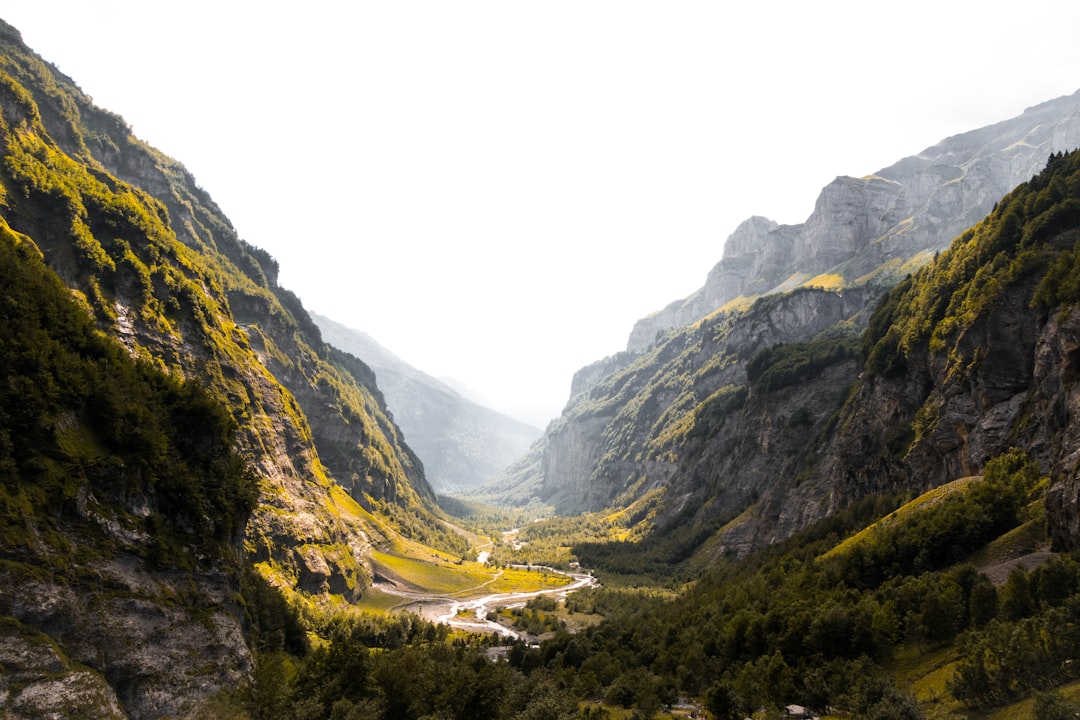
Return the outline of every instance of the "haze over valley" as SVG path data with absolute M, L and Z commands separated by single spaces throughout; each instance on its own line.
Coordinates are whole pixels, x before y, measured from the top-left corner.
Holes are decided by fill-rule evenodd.
M 860 5 L 776 13 L 607 7 L 421 6 L 408 18 L 363 3 L 342 14 L 190 7 L 163 26 L 159 7 L 81 4 L 42 23 L 37 3 L 0 23 L 0 717 L 454 720 L 860 717 L 875 720 L 1052 720 L 1080 715 L 1080 95 L 1075 48 L 1045 32 L 1077 12 L 1035 2 L 1018 14 L 898 7 L 886 26 Z M 89 44 L 180 118 L 191 106 L 236 153 L 224 163 L 170 157 L 80 85 L 79 56 Z M 819 165 L 887 152 L 920 94 L 906 77 L 978 103 L 980 120 L 922 140 L 848 176 Z M 758 90 L 842 58 L 841 69 L 782 97 L 783 114 Z M 79 27 L 60 68 L 17 27 L 20 14 L 50 43 Z M 934 59 L 893 47 L 904 28 L 945 42 Z M 740 192 L 749 187 L 801 209 L 801 217 L 767 216 Z M 848 126 L 851 110 L 831 93 L 848 79 L 873 113 Z M 803 65 L 764 51 L 784 44 L 815 49 Z M 531 425 L 504 411 L 522 401 L 548 407 Z M 1073 85 L 1014 104 L 1065 75 Z M 160 69 L 162 55 L 185 59 L 179 76 Z M 695 150 L 718 106 L 727 119 Z M 977 41 L 1009 36 L 980 62 Z M 397 148 L 396 165 L 384 165 L 376 140 Z M 802 199 L 788 179 L 820 178 Z M 374 30 L 413 33 L 397 48 Z M 679 215 L 690 208 L 715 217 L 704 226 Z M 847 128 L 834 141 L 817 114 Z M 890 114 L 872 103 L 887 83 Z M 447 374 L 503 409 L 486 407 Z M 927 111 L 920 134 L 940 126 Z

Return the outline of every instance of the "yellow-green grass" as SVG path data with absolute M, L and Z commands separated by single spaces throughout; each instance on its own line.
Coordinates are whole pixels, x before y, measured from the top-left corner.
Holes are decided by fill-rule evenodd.
M 529 570 L 514 568 L 506 568 L 498 578 L 484 588 L 485 592 L 532 592 L 540 590 L 554 589 L 565 586 L 571 582 L 571 578 L 565 575 L 537 569 Z
M 845 540 L 821 556 L 826 558 L 843 554 L 875 532 L 877 528 L 886 526 L 894 522 L 899 521 L 940 501 L 950 494 L 962 490 L 972 482 L 981 480 L 981 476 L 972 476 L 958 479 L 930 490 L 911 501 Z
M 895 657 L 885 665 L 891 673 L 908 683 L 917 700 L 929 717 L 947 717 L 951 714 L 971 720 L 1029 720 L 1033 717 L 1034 701 L 1030 697 L 1005 706 L 975 710 L 967 708 L 952 697 L 947 688 L 947 684 L 955 671 L 957 659 L 955 648 L 949 647 L 938 650 L 931 648 L 910 646 L 899 649 Z M 1056 689 L 1064 696 L 1073 701 L 1080 701 L 1080 681 Z
M 383 592 L 375 587 L 368 587 L 363 592 L 361 599 L 355 603 L 355 607 L 361 610 L 371 611 L 379 613 L 389 611 L 403 603 L 403 598 Z
M 971 560 L 977 569 L 984 570 L 989 567 L 1029 554 L 1045 547 L 1048 543 L 1044 519 L 1040 518 L 1031 520 L 1015 528 L 989 543 L 982 549 L 972 556 Z
M 803 283 L 808 287 L 816 287 L 828 290 L 836 290 L 842 288 L 845 283 L 844 278 L 838 274 L 820 274 Z
M 1035 702 L 1033 698 L 1027 698 L 1005 706 L 979 710 L 961 709 L 955 710 L 958 714 L 970 720 L 1030 720 L 1035 717 L 1033 713 Z M 1065 697 L 1074 702 L 1080 701 L 1080 681 L 1056 689 Z
M 566 623 L 567 628 L 573 631 L 580 630 L 597 625 L 603 621 L 603 615 L 595 614 L 572 612 L 568 611 L 562 603 L 553 615 L 559 619 Z
M 466 592 L 486 585 L 498 575 L 496 569 L 488 569 L 476 563 L 464 563 L 456 565 L 429 551 L 430 560 L 426 560 L 378 551 L 372 551 L 372 560 L 376 570 L 388 576 L 399 580 L 418 590 L 435 594 L 452 595 Z
M 886 665 L 890 672 L 908 685 L 921 705 L 926 709 L 932 709 L 940 713 L 958 712 L 963 709 L 960 703 L 954 699 L 948 691 L 947 684 L 954 673 L 957 657 L 955 648 L 951 646 L 940 648 L 921 644 L 898 647 L 895 655 Z

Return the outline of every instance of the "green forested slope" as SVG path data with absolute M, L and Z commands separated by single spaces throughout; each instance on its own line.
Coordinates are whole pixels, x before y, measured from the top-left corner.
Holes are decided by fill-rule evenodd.
M 3 661 L 4 708 L 20 717 L 55 710 L 100 718 L 145 713 L 147 696 L 165 694 L 164 710 L 176 712 L 190 705 L 185 686 L 197 678 L 211 689 L 242 681 L 251 659 L 241 634 L 244 613 L 234 597 L 240 590 L 242 556 L 238 550 L 247 520 L 258 499 L 258 482 L 248 462 L 235 451 L 236 424 L 231 414 L 199 384 L 167 374 L 150 361 L 134 359 L 121 344 L 98 331 L 86 310 L 43 262 L 36 245 L 0 221 L 0 577 L 0 634 L 9 651 Z M 167 666 L 198 659 L 197 670 L 178 673 Z M 128 643 L 146 643 L 155 637 L 157 642 L 135 658 Z M 132 614 L 131 603 L 141 604 L 143 612 Z M 157 607 L 154 618 L 143 613 Z
M 140 505 L 144 516 L 131 514 L 116 520 L 146 540 L 128 548 L 171 565 L 195 565 L 199 550 L 237 562 L 234 547 L 257 497 L 257 480 L 234 448 L 236 425 L 230 413 L 198 384 L 169 376 L 149 362 L 133 360 L 121 345 L 96 330 L 88 314 L 44 265 L 34 244 L 19 238 L 3 222 L 0 270 L 4 292 L 0 299 L 0 367 L 5 369 L 0 395 L 0 463 L 4 476 L 4 550 L 32 553 L 47 548 L 65 520 L 77 521 L 90 499 L 106 508 Z M 52 550 L 71 552 L 62 546 Z
M 189 714 L 224 684 L 242 684 L 252 671 L 249 630 L 238 594 L 240 567 L 251 567 L 246 594 L 268 585 L 287 595 L 314 620 L 361 596 L 371 581 L 370 549 L 403 536 L 462 555 L 468 542 L 447 528 L 418 462 L 390 418 L 372 373 L 361 361 L 327 346 L 296 296 L 277 285 L 277 263 L 239 238 L 223 214 L 182 166 L 134 138 L 121 118 L 95 107 L 74 83 L 25 48 L 17 31 L 0 21 L 0 209 L 11 287 L 6 286 L 2 422 L 3 522 L 1 613 L 11 617 L 9 640 L 28 643 L 34 650 L 0 662 L 9 710 L 37 698 L 36 713 L 57 701 L 65 683 L 82 686 L 112 714 L 153 717 Z M 71 671 L 46 688 L 28 682 L 55 665 Z

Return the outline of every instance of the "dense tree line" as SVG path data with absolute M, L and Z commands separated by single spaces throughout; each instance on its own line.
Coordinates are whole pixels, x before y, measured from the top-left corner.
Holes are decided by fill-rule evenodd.
M 1043 309 L 1080 300 L 1075 230 L 1080 226 L 1080 152 L 1052 155 L 1045 170 L 1004 197 L 986 219 L 954 240 L 950 249 L 892 290 L 875 309 L 861 343 L 868 373 L 897 375 L 905 371 L 910 356 L 919 352 L 944 350 L 950 339 L 999 299 L 1005 288 L 1028 277 L 1037 279 L 1034 302 Z
M 858 338 L 852 335 L 847 337 L 815 339 L 811 341 L 786 343 L 761 350 L 748 361 L 746 368 L 748 381 L 756 392 L 762 393 L 781 389 L 804 381 L 837 362 L 858 357 Z
M 886 513 L 894 503 L 880 497 L 865 500 L 747 562 L 720 564 L 682 594 L 617 587 L 587 589 L 569 598 L 567 610 L 602 613 L 603 623 L 573 634 L 560 629 L 536 648 L 520 643 L 510 646 L 503 660 L 491 660 L 479 646 L 449 638 L 424 621 L 408 616 L 348 622 L 324 629 L 330 644 L 299 658 L 279 651 L 262 656 L 259 688 L 250 701 L 253 717 L 340 718 L 577 718 L 604 717 L 604 707 L 626 709 L 644 719 L 684 697 L 699 699 L 717 718 L 742 718 L 761 708 L 780 708 L 792 702 L 821 710 L 832 707 L 861 718 L 918 720 L 924 716 L 916 700 L 889 674 L 893 657 L 907 646 L 929 652 L 952 647 L 958 663 L 947 688 L 953 697 L 972 708 L 1048 691 L 1080 675 L 1072 666 L 1080 638 L 1067 628 L 1080 627 L 1080 562 L 1065 554 L 1029 571 L 1018 569 L 998 588 L 970 564 L 955 562 L 1020 525 L 1038 531 L 1044 482 L 1024 455 L 1012 451 L 988 464 L 984 479 L 961 484 L 933 502 L 898 510 L 886 521 L 858 534 L 856 530 Z M 521 614 L 528 625 L 553 609 L 550 601 L 534 603 Z M 1041 702 L 1047 707 L 1069 706 L 1052 693 Z M 949 548 L 945 553 L 927 552 L 927 544 Z

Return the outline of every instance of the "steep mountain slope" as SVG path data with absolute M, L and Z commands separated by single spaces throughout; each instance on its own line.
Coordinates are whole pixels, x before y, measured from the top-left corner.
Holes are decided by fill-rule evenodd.
M 578 373 L 575 397 L 531 452 L 485 491 L 484 498 L 521 503 L 535 497 L 564 513 L 611 508 L 627 509 L 642 534 L 660 527 L 660 535 L 677 530 L 691 547 L 724 527 L 718 548 L 741 555 L 790 534 L 869 492 L 920 490 L 976 470 L 986 458 L 1025 438 L 1014 426 L 1036 401 L 1025 393 L 1038 379 L 1017 370 L 1034 366 L 1031 342 L 1042 348 L 1067 346 L 1063 314 L 1043 332 L 1023 293 L 1008 296 L 1012 314 L 986 319 L 978 358 L 993 357 L 996 388 L 954 407 L 940 399 L 937 405 L 954 411 L 941 426 L 932 405 L 920 411 L 931 383 L 928 374 L 907 378 L 886 397 L 870 396 L 836 414 L 851 392 L 866 392 L 865 382 L 850 391 L 863 369 L 858 337 L 885 285 L 881 275 L 878 281 L 837 290 L 808 287 L 763 297 L 745 308 L 722 309 L 689 325 L 667 331 L 644 352 L 623 352 Z M 1061 416 L 1047 416 L 1038 437 L 1022 442 L 1047 466 L 1060 460 L 1048 448 L 1069 445 L 1059 431 L 1069 423 Z M 918 250 L 890 272 L 913 273 L 919 266 L 935 267 L 945 260 Z M 956 432 L 932 447 L 924 442 L 907 451 L 913 435 L 930 425 Z M 1022 235 L 1029 224 L 1047 223 L 1040 212 L 1008 215 L 1009 233 Z M 971 362 L 975 336 L 969 333 L 954 354 Z M 931 361 L 948 369 L 953 382 L 960 372 L 946 354 Z M 1065 351 L 1056 348 L 1050 374 L 1061 374 Z M 944 308 L 913 309 L 917 324 Z M 1070 199 L 1059 180 L 1054 202 Z M 891 321 L 879 319 L 871 326 L 884 333 Z M 977 263 L 989 263 L 997 255 L 983 251 Z M 998 272 L 996 265 L 983 269 L 980 279 Z M 1039 262 L 1047 263 L 1055 250 L 1047 249 Z M 867 424 L 856 435 L 854 417 Z M 1045 397 L 1061 397 L 1064 385 Z M 917 411 L 921 430 L 911 429 Z M 1005 394 L 1013 405 L 997 406 Z M 1007 339 L 1001 332 L 1010 328 L 1017 334 Z M 984 225 L 996 228 L 995 214 Z M 973 231 L 980 238 L 991 230 Z
M 442 382 L 412 367 L 381 346 L 367 334 L 347 327 L 328 318 L 312 313 L 312 317 L 327 342 L 363 360 L 375 373 L 395 422 L 401 428 L 411 447 L 423 461 L 427 480 L 439 493 L 455 493 L 480 485 L 525 453 L 541 434 L 539 430 L 465 398 Z
M 742 554 L 785 537 L 866 495 L 917 492 L 981 471 L 987 461 L 1016 447 L 1028 453 L 1052 479 L 1046 508 L 1051 535 L 1060 548 L 1077 543 L 1077 461 L 1080 437 L 1077 402 L 1078 327 L 1077 246 L 1080 236 L 1080 153 L 1052 157 L 1046 170 L 1004 198 L 987 219 L 955 240 L 949 250 L 901 284 L 879 304 L 861 341 L 864 361 L 837 375 L 827 371 L 801 372 L 800 393 L 833 385 L 845 404 L 817 433 L 809 435 L 802 457 L 773 477 L 757 476 L 750 503 L 728 505 L 731 489 L 740 487 L 751 458 L 725 465 L 725 460 L 737 455 L 742 429 L 758 419 L 782 418 L 783 397 L 760 391 L 761 380 L 798 346 L 783 345 L 757 360 L 765 365 L 734 422 L 703 445 L 700 460 L 688 451 L 670 488 L 699 493 L 705 478 L 718 482 L 705 497 L 729 512 L 750 510 L 719 530 L 717 548 Z M 753 456 L 766 463 L 783 431 L 770 437 L 758 434 Z M 715 512 L 703 504 L 692 514 L 699 523 Z
M 987 219 L 955 240 L 949 251 L 896 288 L 876 310 L 863 341 L 866 369 L 839 418 L 838 432 L 824 454 L 816 477 L 827 483 L 835 503 L 892 484 L 925 488 L 979 470 L 987 458 L 1014 446 L 1027 451 L 1050 475 L 1053 485 L 1048 503 L 1051 530 L 1058 545 L 1068 547 L 1076 541 L 1075 505 L 1066 500 L 1076 494 L 1079 427 L 1077 423 L 1078 331 L 1080 327 L 1077 252 L 1080 235 L 1080 153 L 1052 157 L 1046 170 L 1005 197 Z
M 734 300 L 784 291 L 805 283 L 834 287 L 873 280 L 891 285 L 907 272 L 901 268 L 909 259 L 944 249 L 953 238 L 985 216 L 1000 197 L 1039 170 L 1050 154 L 1080 146 L 1080 92 L 1034 106 L 1017 117 L 948 139 L 863 178 L 839 177 L 822 190 L 812 214 L 802 225 L 781 225 L 760 216 L 745 220 L 726 241 L 721 261 L 710 271 L 702 289 L 637 322 L 630 335 L 627 349 L 640 352 L 653 342 L 658 332 L 693 322 Z
M 124 717 L 123 707 L 135 715 L 176 715 L 190 709 L 190 697 L 241 682 L 251 667 L 239 594 L 241 561 L 237 545 L 259 490 L 245 460 L 232 450 L 236 428 L 231 416 L 199 386 L 166 374 L 149 362 L 132 359 L 122 345 L 97 333 L 89 316 L 45 266 L 34 244 L 0 222 L 0 365 L 5 371 L 0 393 L 0 650 L 0 708 L 19 717 L 49 717 L 58 712 L 93 717 Z
M 561 417 L 555 420 L 531 452 L 506 472 L 487 499 L 512 498 L 520 501 L 534 496 L 565 513 L 638 505 L 641 517 L 663 505 L 665 514 L 679 513 L 692 496 L 697 503 L 710 497 L 704 487 L 726 497 L 725 506 L 745 506 L 762 482 L 798 462 L 805 446 L 843 399 L 847 386 L 857 372 L 856 333 L 867 304 L 867 289 L 854 289 L 843 293 L 805 288 L 761 300 L 745 311 L 717 314 L 673 332 L 667 339 L 577 394 Z M 814 372 L 829 380 L 820 385 L 785 376 L 771 381 L 769 398 L 759 399 L 748 379 L 748 362 L 784 342 L 801 342 L 792 372 Z M 732 427 L 747 402 L 759 408 L 768 417 L 755 417 L 754 426 Z M 700 457 L 704 444 L 720 442 L 732 456 L 724 464 L 714 457 Z M 716 477 L 684 479 L 691 458 Z M 739 470 L 728 482 L 718 480 L 731 474 L 733 463 Z M 771 452 L 759 452 L 764 444 Z
M 268 255 L 240 240 L 224 215 L 182 166 L 135 139 L 122 119 L 98 108 L 68 79 L 25 48 L 16 29 L 0 22 L 0 216 L 21 246 L 35 247 L 104 334 L 121 343 L 127 354 L 177 382 L 199 384 L 213 404 L 228 408 L 236 452 L 257 482 L 257 502 L 231 539 L 234 562 L 254 565 L 260 576 L 311 607 L 358 598 L 371 579 L 367 550 L 395 531 L 461 552 L 466 543 L 443 526 L 421 466 L 390 419 L 369 367 L 326 344 L 296 297 L 276 284 L 277 265 Z M 2 582 L 0 597 L 5 626 L 36 647 L 49 642 L 54 654 L 38 653 L 41 673 L 68 663 L 103 675 L 124 713 L 136 718 L 187 713 L 223 683 L 250 673 L 250 658 L 232 598 L 236 577 L 193 576 L 191 568 L 134 563 L 106 553 L 107 567 L 78 552 L 83 541 L 69 543 L 60 559 L 70 580 L 30 584 Z M 78 514 L 106 524 L 106 537 L 121 536 L 126 546 L 150 541 L 130 529 L 130 516 L 155 518 L 155 502 L 133 490 L 113 503 L 94 494 Z M 160 483 L 160 476 L 123 461 L 99 469 L 107 483 Z M 231 618 L 208 639 L 174 610 L 187 605 L 210 628 L 218 615 L 204 611 L 207 601 Z M 192 664 L 176 654 L 200 641 L 216 660 Z M 86 583 L 105 586 L 107 602 L 80 616 L 79 601 L 95 602 Z M 138 414 L 119 418 L 134 443 L 144 430 Z M 6 491 L 27 477 L 20 471 L 4 477 Z M 27 562 L 6 542 L 3 561 Z M 183 516 L 168 519 L 207 531 L 200 523 Z M 41 421 L 59 426 L 67 422 L 62 414 Z M 82 632 L 89 626 L 97 636 L 89 643 Z M 88 442 L 60 434 L 62 442 Z

